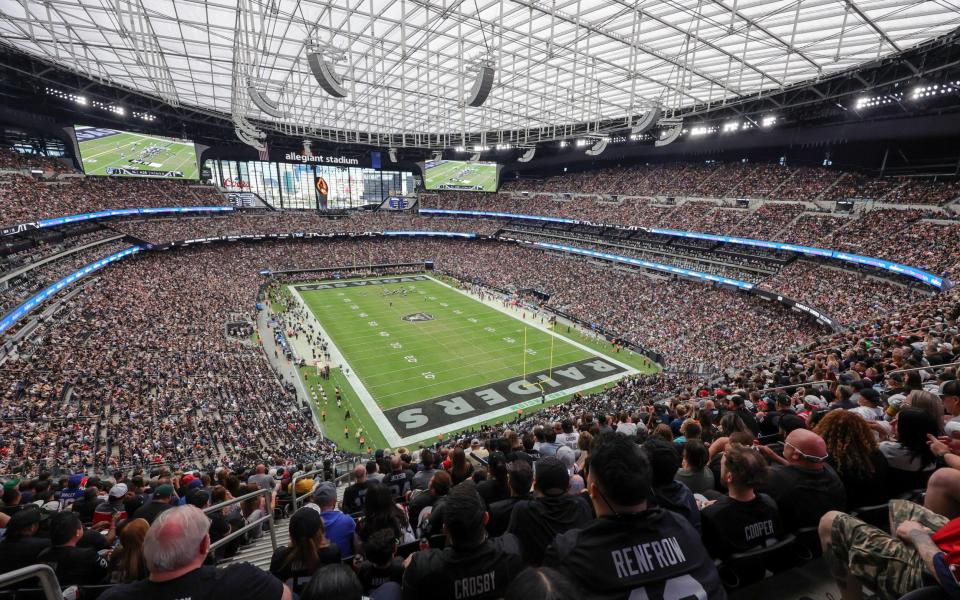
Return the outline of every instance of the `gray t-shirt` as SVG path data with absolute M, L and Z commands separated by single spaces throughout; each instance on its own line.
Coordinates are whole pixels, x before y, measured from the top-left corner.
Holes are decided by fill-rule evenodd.
M 276 486 L 276 482 L 274 478 L 268 474 L 255 474 L 248 477 L 248 484 L 255 484 L 261 489 L 267 489 L 274 490 Z
M 438 470 L 432 468 L 417 472 L 413 478 L 413 489 L 426 490 L 432 477 Z

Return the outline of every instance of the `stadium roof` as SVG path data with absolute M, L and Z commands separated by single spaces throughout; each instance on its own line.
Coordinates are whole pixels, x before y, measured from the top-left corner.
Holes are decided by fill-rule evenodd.
M 960 26 L 960 0 L 528 0 L 250 0 L 205 2 L 193 0 L 0 0 L 0 37 L 5 44 L 102 81 L 160 98 L 173 106 L 188 106 L 289 134 L 349 142 L 440 147 L 456 145 L 461 132 L 491 132 L 485 140 L 524 142 L 523 131 L 550 129 L 549 139 L 576 133 L 556 126 L 578 123 L 578 131 L 630 124 L 657 103 L 668 111 L 705 103 L 716 103 L 821 77 L 904 50 Z M 307 47 L 315 48 L 331 62 L 349 92 L 345 99 L 334 98 L 321 89 L 307 64 Z M 483 107 L 466 107 L 463 102 L 481 61 L 492 61 L 497 71 L 493 90 Z M 270 117 L 251 102 L 247 81 L 280 106 L 283 117 Z M 515 131 L 513 137 L 497 136 L 498 131 Z

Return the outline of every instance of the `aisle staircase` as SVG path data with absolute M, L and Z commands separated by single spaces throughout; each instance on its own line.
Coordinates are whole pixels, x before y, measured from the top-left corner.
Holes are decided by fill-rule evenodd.
M 270 562 L 274 550 L 269 532 L 265 531 L 261 537 L 253 543 L 242 547 L 235 556 L 218 561 L 217 566 L 222 568 L 234 563 L 243 562 L 248 562 L 263 570 L 269 570 Z M 286 515 L 282 518 L 275 518 L 274 523 L 277 547 L 288 545 L 289 537 L 289 516 Z M 337 489 L 338 506 L 342 500 L 347 485 L 339 485 Z

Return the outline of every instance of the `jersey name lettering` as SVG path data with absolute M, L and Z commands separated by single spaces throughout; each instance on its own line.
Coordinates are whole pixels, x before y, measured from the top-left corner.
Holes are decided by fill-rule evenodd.
M 766 537 L 774 534 L 773 520 L 766 520 L 748 525 L 744 528 L 745 538 L 749 541 L 757 538 Z
M 457 600 L 468 598 L 488 593 L 493 591 L 495 587 L 495 572 L 491 572 L 480 575 L 463 578 L 455 581 L 455 596 Z
M 655 569 L 662 569 L 687 561 L 675 536 L 660 540 L 624 548 L 610 552 L 619 578 L 631 577 L 647 573 Z

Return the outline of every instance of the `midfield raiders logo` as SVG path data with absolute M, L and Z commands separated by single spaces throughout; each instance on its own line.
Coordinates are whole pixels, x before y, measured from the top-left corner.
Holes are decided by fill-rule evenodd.
M 383 411 L 396 431 L 402 438 L 440 427 L 444 427 L 500 409 L 530 402 L 537 404 L 542 394 L 548 395 L 576 388 L 584 389 L 592 383 L 627 372 L 624 367 L 598 357 L 587 359 L 554 367 L 551 374 L 548 369 L 527 374 L 527 378 L 517 377 L 407 405 Z
M 402 317 L 402 320 L 412 322 L 418 322 L 429 321 L 434 320 L 434 316 L 428 313 L 420 312 L 411 314 Z

